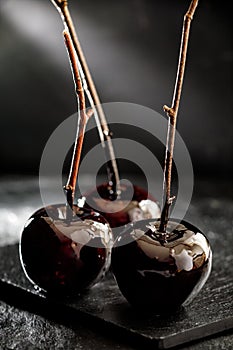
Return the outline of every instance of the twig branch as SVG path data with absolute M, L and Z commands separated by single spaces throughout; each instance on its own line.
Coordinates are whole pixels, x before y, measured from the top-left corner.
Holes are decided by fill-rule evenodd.
M 187 53 L 188 43 L 190 31 L 191 22 L 197 6 L 198 4 L 198 0 L 192 0 L 189 8 L 187 12 L 184 17 L 182 37 L 181 41 L 180 52 L 177 74 L 173 97 L 172 106 L 170 107 L 166 106 L 162 107 L 167 114 L 169 120 L 168 125 L 167 139 L 164 172 L 164 182 L 163 186 L 164 190 L 163 206 L 163 210 L 161 216 L 160 228 L 160 232 L 166 233 L 166 229 L 168 221 L 170 208 L 172 204 L 175 197 L 171 195 L 172 164 L 174 148 L 176 126 L 179 107 L 181 95 L 184 76 Z
M 65 42 L 67 49 L 74 81 L 75 84 L 75 88 L 79 105 L 78 112 L 79 112 L 79 116 L 77 134 L 74 147 L 72 160 L 68 180 L 65 188 L 67 195 L 67 201 L 71 208 L 73 208 L 73 204 L 74 200 L 76 184 L 81 155 L 82 148 L 86 126 L 89 119 L 93 113 L 93 110 L 91 109 L 86 112 L 85 97 L 81 79 L 78 68 L 77 63 L 77 57 L 70 36 L 68 32 L 63 31 Z
M 51 0 L 57 9 L 61 16 L 65 26 L 69 33 L 78 58 L 78 62 L 79 66 L 80 74 L 83 79 L 83 85 L 91 106 L 94 111 L 97 126 L 100 138 L 102 145 L 105 150 L 107 159 L 111 160 L 107 162 L 108 166 L 107 170 L 108 172 L 109 185 L 110 183 L 113 191 L 116 195 L 119 191 L 119 181 L 120 183 L 118 168 L 112 143 L 111 135 L 100 100 L 98 95 L 91 75 L 83 52 L 77 35 L 75 29 L 68 7 L 68 0 Z M 107 145 L 107 149 L 105 146 L 105 140 Z

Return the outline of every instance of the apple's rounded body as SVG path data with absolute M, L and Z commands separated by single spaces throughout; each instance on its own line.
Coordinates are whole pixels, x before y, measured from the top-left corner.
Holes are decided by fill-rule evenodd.
M 188 303 L 197 295 L 206 281 L 210 273 L 212 260 L 212 255 L 209 243 L 207 239 L 200 230 L 187 222 L 170 219 L 167 228 L 168 233 L 166 235 L 159 233 L 159 221 L 147 220 L 141 221 L 129 226 L 117 239 L 114 245 L 112 253 L 112 268 L 117 282 L 122 293 L 131 305 L 149 310 L 156 310 L 160 312 L 168 312 Z
M 20 257 L 22 266 L 25 273 L 28 278 L 33 284 L 49 294 L 67 296 L 74 295 L 98 282 L 110 266 L 111 249 L 113 240 L 110 227 L 104 218 L 97 213 L 74 206 L 72 215 L 69 220 L 66 219 L 67 213 L 67 207 L 64 205 L 53 205 L 40 209 L 32 215 L 25 225 L 21 236 L 20 245 Z
M 147 190 L 135 185 L 130 186 L 122 184 L 120 194 L 116 199 L 112 200 L 110 198 L 111 194 L 109 191 L 109 187 L 107 183 L 104 183 L 96 188 L 96 190 L 89 191 L 85 196 L 85 207 L 92 208 L 100 213 L 108 222 L 111 228 L 113 229 L 114 237 L 121 231 L 116 228 L 121 228 L 128 223 L 150 218 L 159 217 L 161 213 L 159 203 L 153 196 L 149 194 Z

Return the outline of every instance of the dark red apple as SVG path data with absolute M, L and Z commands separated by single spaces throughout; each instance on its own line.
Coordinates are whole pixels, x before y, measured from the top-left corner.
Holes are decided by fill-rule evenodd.
M 85 195 L 86 201 L 85 207 L 89 208 L 93 208 L 103 215 L 110 225 L 113 230 L 115 237 L 119 234 L 119 230 L 114 230 L 115 229 L 123 226 L 131 222 L 152 218 L 160 216 L 160 207 L 156 199 L 155 199 L 145 190 L 138 186 L 133 185 L 132 187 L 122 184 L 120 188 L 121 192 L 119 197 L 114 200 L 110 200 L 109 185 L 105 183 L 99 186 L 98 186 L 96 190 L 91 191 Z
M 131 305 L 148 310 L 154 310 L 160 312 L 167 312 L 178 308 L 182 305 L 188 304 L 198 293 L 208 278 L 211 269 L 212 255 L 209 243 L 207 239 L 200 230 L 187 222 L 170 219 L 167 228 L 167 234 L 159 233 L 159 225 L 160 221 L 149 220 L 145 220 L 129 225 L 125 231 L 117 239 L 114 245 L 112 253 L 112 268 L 117 282 L 122 293 Z
M 20 255 L 22 266 L 26 275 L 32 283 L 50 294 L 57 295 L 74 295 L 98 282 L 110 265 L 110 261 L 112 241 L 112 235 L 110 227 L 106 221 L 102 216 L 95 212 L 74 206 L 70 221 L 66 220 L 67 213 L 67 207 L 64 205 L 52 205 L 41 209 L 34 213 L 26 223 L 22 233 L 20 244 Z

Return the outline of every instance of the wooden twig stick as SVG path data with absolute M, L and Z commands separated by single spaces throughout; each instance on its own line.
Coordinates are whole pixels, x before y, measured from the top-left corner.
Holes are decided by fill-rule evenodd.
M 107 168 L 108 174 L 109 184 L 111 184 L 113 192 L 116 194 L 120 192 L 119 188 L 119 184 L 120 180 L 119 175 L 118 168 L 113 147 L 111 138 L 111 134 L 106 120 L 104 112 L 91 75 L 83 52 L 77 35 L 75 29 L 68 7 L 68 0 L 51 0 L 57 9 L 61 16 L 65 26 L 69 33 L 78 58 L 79 69 L 82 76 L 84 80 L 83 85 L 88 88 L 85 91 L 89 100 L 91 106 L 94 111 L 95 116 L 99 134 L 102 145 L 105 150 L 107 159 L 111 160 L 107 162 L 108 166 Z M 107 149 L 105 146 L 105 141 L 107 145 Z
M 92 108 L 86 112 L 85 97 L 81 79 L 78 68 L 77 63 L 77 57 L 70 36 L 68 32 L 64 31 L 63 33 L 67 49 L 74 81 L 79 107 L 78 109 L 79 115 L 77 134 L 74 147 L 72 160 L 68 180 L 65 188 L 67 195 L 67 201 L 70 207 L 73 208 L 76 184 L 82 149 L 85 131 L 87 123 L 93 112 Z
M 188 43 L 190 31 L 191 22 L 197 6 L 198 4 L 198 0 L 192 0 L 189 8 L 187 12 L 184 17 L 182 37 L 181 41 L 180 52 L 177 74 L 173 97 L 172 104 L 171 108 L 165 105 L 163 108 L 167 115 L 169 120 L 168 125 L 167 139 L 164 172 L 164 182 L 163 187 L 164 191 L 163 206 L 163 210 L 161 215 L 160 230 L 161 233 L 166 233 L 166 229 L 168 221 L 170 208 L 172 204 L 175 197 L 171 195 L 172 164 L 174 148 L 176 126 L 179 107 L 181 95 L 184 76 L 187 53 Z

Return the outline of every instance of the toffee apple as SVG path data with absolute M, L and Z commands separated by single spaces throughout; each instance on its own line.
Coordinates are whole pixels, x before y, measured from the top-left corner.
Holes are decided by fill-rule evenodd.
M 85 289 L 98 282 L 110 265 L 110 260 L 112 241 L 112 233 L 108 223 L 100 214 L 91 210 L 80 208 L 74 204 L 74 196 L 79 165 L 85 130 L 88 120 L 92 114 L 91 109 L 86 112 L 84 94 L 82 85 L 71 40 L 68 33 L 64 32 L 65 39 L 71 63 L 78 96 L 79 106 L 79 126 L 73 154 L 69 177 L 65 188 L 67 203 L 48 206 L 40 209 L 30 217 L 25 226 L 22 233 L 20 243 L 20 257 L 22 266 L 26 275 L 33 284 L 50 294 L 56 295 L 73 295 Z
M 67 206 L 65 205 L 53 205 L 42 208 L 33 214 L 26 223 L 21 237 L 20 246 L 20 256 L 22 265 L 25 273 L 28 278 L 33 284 L 49 294 L 67 296 L 72 296 L 98 282 L 109 268 L 112 242 L 111 233 L 108 223 L 102 216 L 95 212 L 81 209 L 76 206 L 73 207 L 71 220 L 67 221 Z
M 133 184 L 133 194 L 129 187 L 120 183 L 120 178 L 117 163 L 111 138 L 111 134 L 104 112 L 84 55 L 69 10 L 67 0 L 51 0 L 61 16 L 64 26 L 68 31 L 77 57 L 76 57 L 84 89 L 88 103 L 93 110 L 98 130 L 101 143 L 106 156 L 107 162 L 106 161 L 107 168 L 108 182 L 101 185 L 96 188 L 89 190 L 83 195 L 82 202 L 84 207 L 92 210 L 94 208 L 106 218 L 112 228 L 120 227 L 128 223 L 143 219 L 157 217 L 160 215 L 160 207 L 156 199 L 151 196 L 148 191 Z M 115 236 L 118 230 L 113 231 Z
M 184 21 L 177 77 L 174 93 L 172 107 L 163 106 L 169 117 L 164 173 L 164 204 L 160 219 L 146 220 L 129 225 L 117 239 L 114 245 L 112 253 L 112 269 L 121 292 L 132 305 L 146 309 L 151 309 L 161 312 L 175 309 L 190 302 L 202 288 L 208 277 L 211 269 L 212 257 L 211 249 L 208 241 L 202 232 L 193 225 L 182 220 L 169 218 L 170 208 L 175 197 L 171 195 L 171 187 L 172 165 L 175 136 L 175 130 L 184 74 L 190 26 L 198 1 L 192 0 L 188 11 L 185 16 Z
M 127 228 L 124 233 L 117 238 L 113 251 L 112 258 L 112 267 L 119 287 L 122 293 L 129 302 L 134 306 L 166 312 L 178 308 L 182 305 L 186 305 L 191 302 L 207 280 L 211 269 L 211 263 L 212 255 L 209 243 L 201 231 L 194 226 L 187 222 L 170 219 L 167 226 L 167 231 L 166 235 L 160 232 L 160 221 L 145 220 L 135 223 Z

